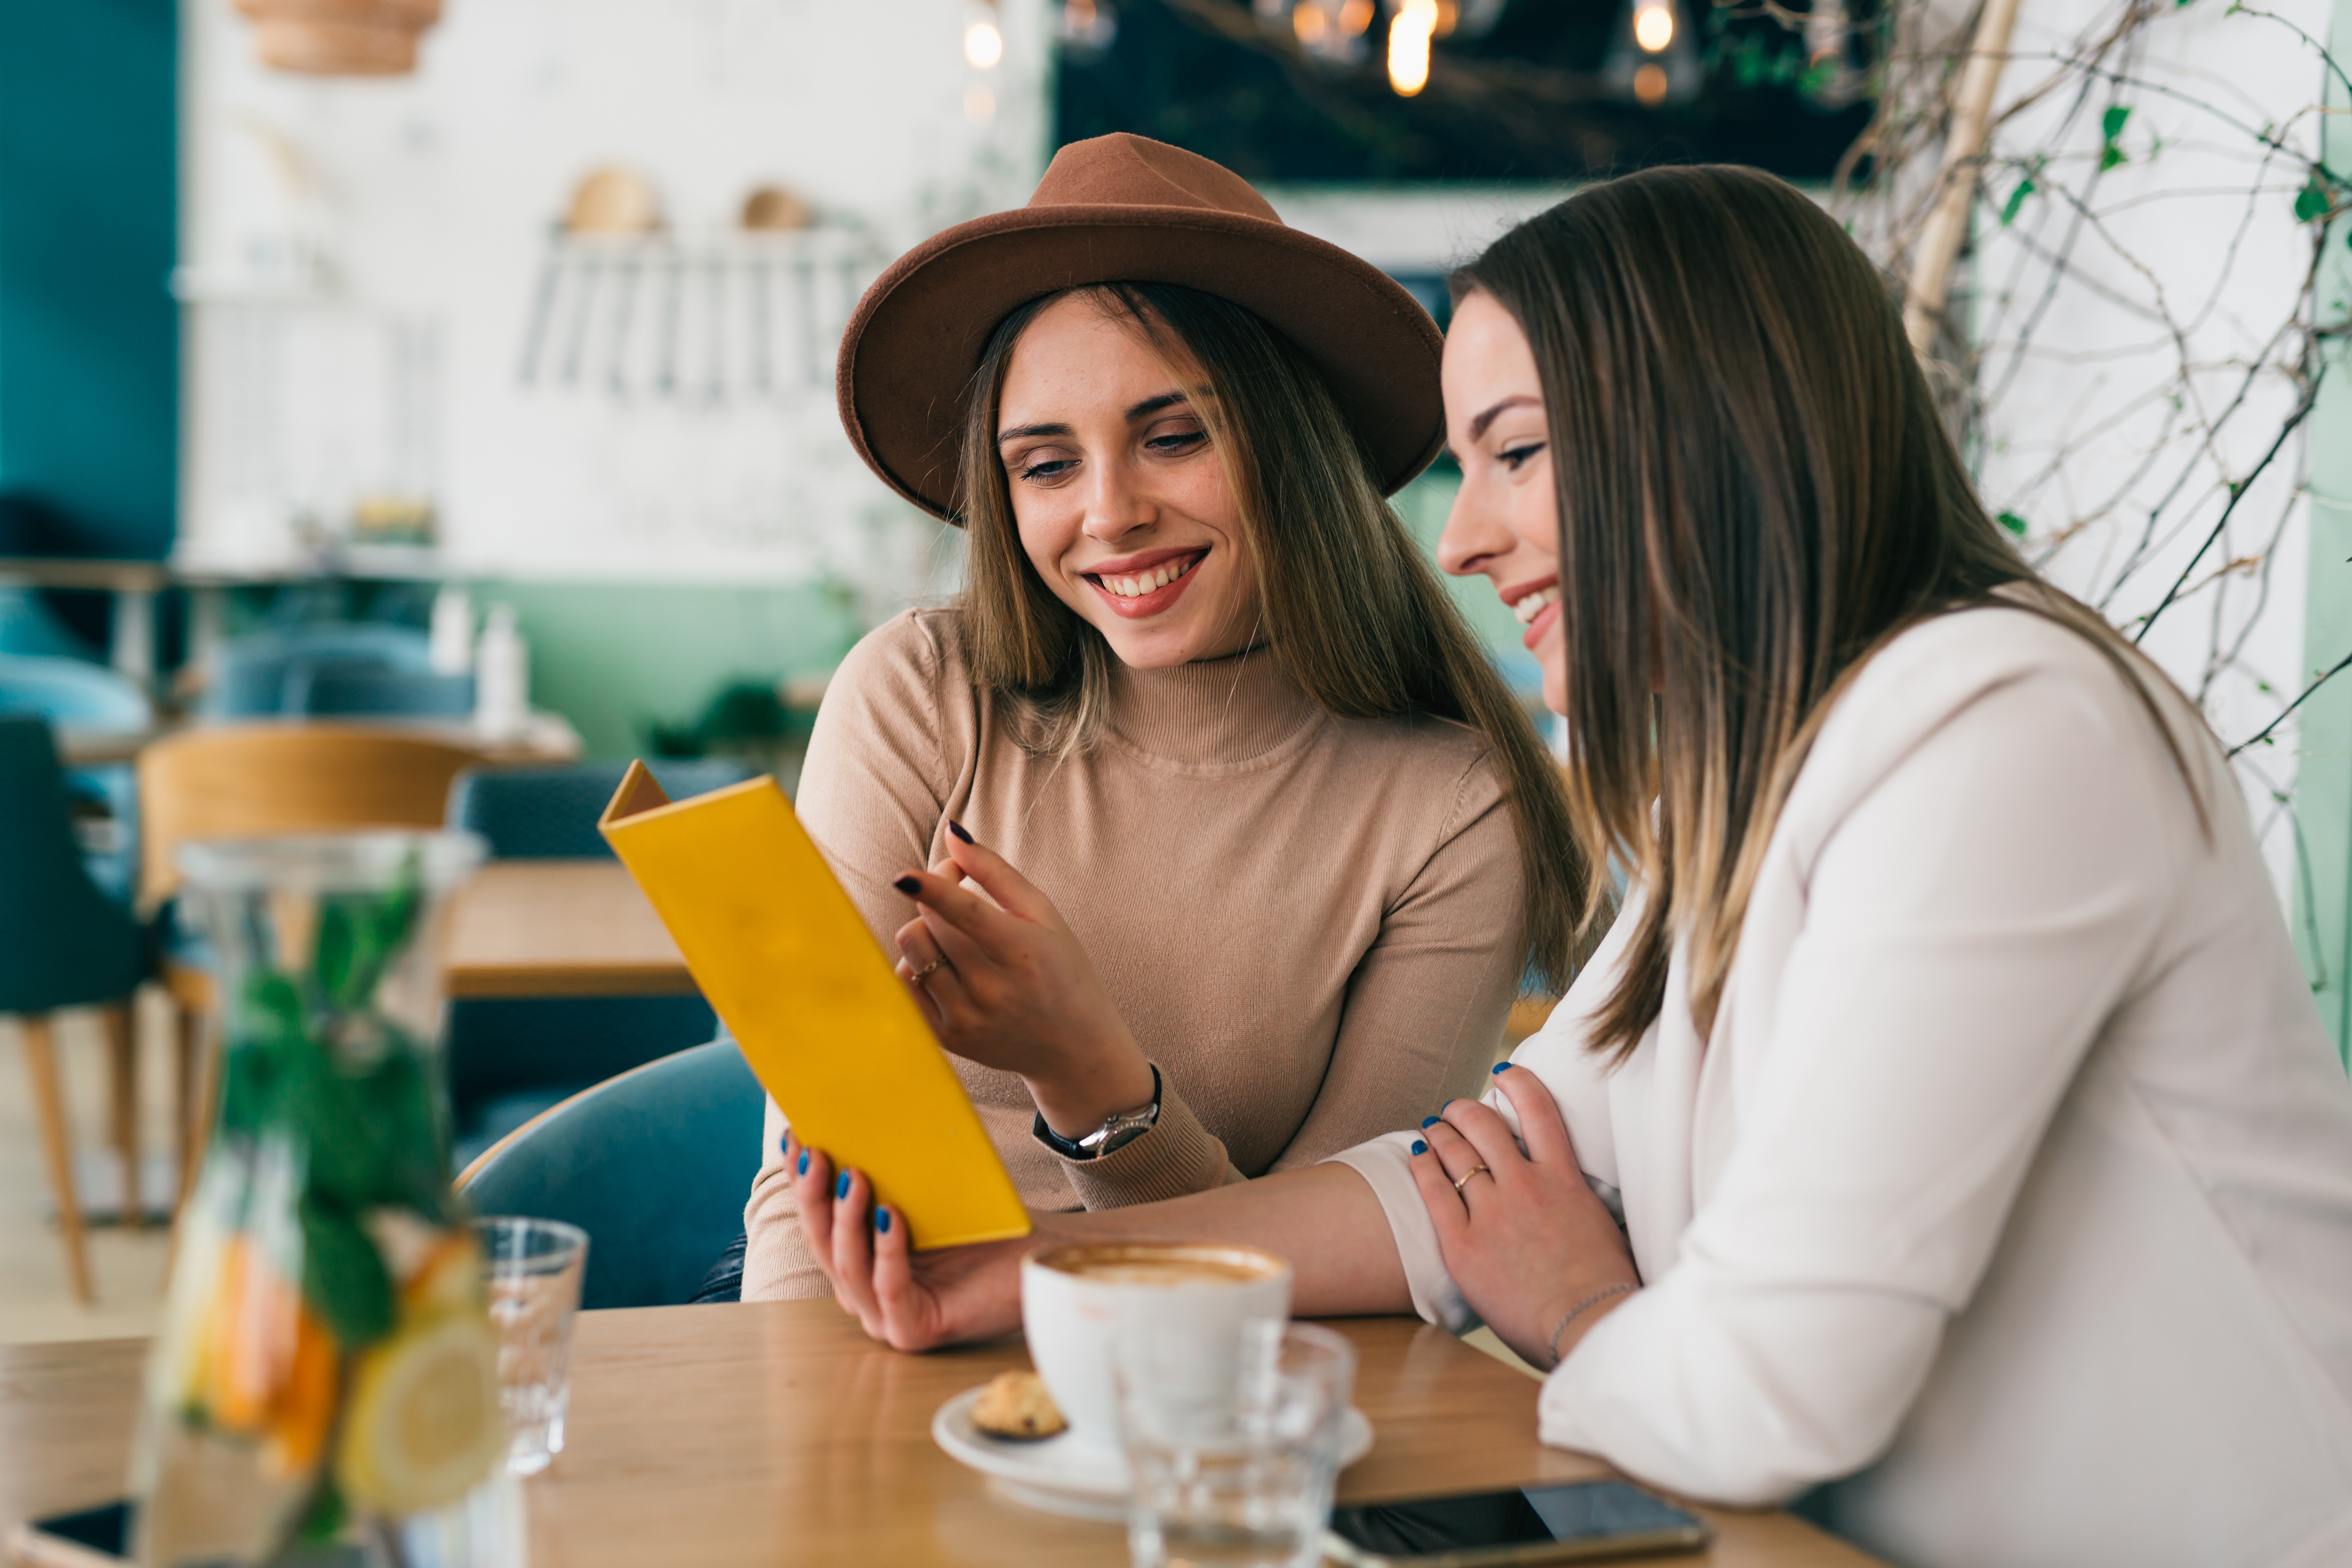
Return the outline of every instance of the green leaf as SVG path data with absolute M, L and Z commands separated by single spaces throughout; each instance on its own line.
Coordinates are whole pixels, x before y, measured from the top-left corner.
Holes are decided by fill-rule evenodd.
M 320 899 L 313 962 L 314 978 L 327 1005 L 347 1011 L 366 1005 L 383 976 L 400 953 L 408 938 L 421 903 L 413 861 L 394 887 L 382 893 L 326 895 Z
M 249 976 L 227 1020 L 229 1049 L 225 1053 L 219 1124 L 226 1132 L 250 1134 L 282 1121 L 285 1081 L 290 1070 L 310 1051 L 304 1036 L 301 1001 L 292 984 L 279 974 L 263 973 Z
M 2001 527 L 2014 536 L 2023 537 L 2030 531 L 2028 521 L 2014 512 L 2003 511 L 1998 514 L 1997 521 Z
M 2012 224 L 2027 197 L 2035 193 L 2037 186 L 2030 176 L 2021 182 L 2009 197 L 2000 213 L 1999 221 L 2005 228 Z
M 302 1290 L 306 1299 L 325 1321 L 346 1352 L 368 1345 L 389 1331 L 396 1316 L 394 1284 L 375 1245 L 354 1217 L 312 1194 L 304 1195 L 298 1211 L 303 1239 Z
M 2333 207 L 2332 195 L 2326 183 L 2317 171 L 2314 171 L 2304 188 L 2296 194 L 2294 204 L 2294 215 L 2297 223 L 2306 223 L 2324 218 Z
M 341 1533 L 346 1522 L 348 1510 L 328 1467 L 322 1468 L 297 1532 L 297 1540 L 309 1545 L 332 1542 Z
M 2105 172 L 2128 161 L 2128 156 L 2116 142 L 2132 112 L 2128 106 L 2111 105 L 2103 113 L 2102 121 L 2103 146 L 2098 168 Z

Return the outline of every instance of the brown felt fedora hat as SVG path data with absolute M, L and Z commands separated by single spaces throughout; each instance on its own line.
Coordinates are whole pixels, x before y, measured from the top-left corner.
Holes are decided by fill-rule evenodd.
M 895 261 L 866 291 L 846 327 L 836 365 L 841 420 L 857 453 L 890 487 L 929 513 L 955 522 L 962 419 L 971 380 L 991 333 L 1006 314 L 1028 300 L 1073 287 L 1112 281 L 1165 282 L 1192 288 L 1245 307 L 1290 340 L 1319 372 L 1371 456 L 1376 479 L 1391 493 L 1425 468 L 1444 439 L 1438 366 L 1444 340 L 1426 310 L 1393 279 L 1340 247 L 1288 228 L 1248 183 L 1212 161 L 1164 143 L 1120 132 L 1071 144 L 1058 152 L 1026 206 L 974 219 L 939 233 Z

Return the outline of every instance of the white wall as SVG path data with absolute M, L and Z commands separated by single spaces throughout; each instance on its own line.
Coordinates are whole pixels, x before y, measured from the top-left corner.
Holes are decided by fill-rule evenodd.
M 1996 134 L 1992 209 L 1979 211 L 1972 279 L 1987 409 L 1982 481 L 1989 503 L 2029 521 L 2028 554 L 2128 630 L 2158 605 L 2278 435 L 2299 390 L 2274 363 L 2277 336 L 2295 317 L 2313 234 L 2293 216 L 2297 176 L 2260 144 L 2263 132 L 2302 149 L 2317 148 L 2322 68 L 2315 52 L 2278 23 L 2202 0 L 2158 11 L 2137 48 L 2115 60 L 2131 111 L 2116 142 L 2126 161 L 2102 173 L 2104 88 L 2081 101 L 2079 81 L 2028 104 Z M 2247 489 L 2224 534 L 2189 575 L 2195 592 L 2166 611 L 2143 645 L 2202 705 L 2220 735 L 2232 744 L 2262 729 L 2303 684 L 2305 428 Z M 2103 0 L 2053 0 L 2021 8 L 2000 104 L 2033 100 L 2079 39 L 2106 31 L 2121 7 Z M 2292 726 L 2277 746 L 2247 752 L 2241 772 L 2282 891 L 2294 874 L 2293 825 L 2284 803 L 2295 777 Z M 2324 39 L 2328 20 L 2326 0 L 2283 0 L 2275 13 Z M 2051 159 L 2008 227 L 1998 217 L 2030 157 Z
M 614 396 L 604 350 L 617 338 L 615 270 L 602 278 L 578 382 L 519 374 L 552 226 L 585 170 L 618 163 L 652 177 L 682 253 L 727 247 L 741 196 L 759 183 L 782 184 L 813 205 L 854 275 L 820 268 L 821 314 L 835 332 L 848 299 L 891 255 L 946 223 L 1025 199 L 1045 147 L 1044 0 L 450 0 L 413 77 L 383 81 L 300 79 L 264 70 L 229 0 L 185 0 L 184 255 L 190 321 L 184 561 L 263 567 L 299 556 L 299 517 L 334 531 L 363 495 L 420 495 L 439 511 L 439 563 L 459 572 L 584 578 L 777 582 L 887 574 L 928 532 L 866 472 L 840 436 L 831 393 L 832 339 L 805 356 L 784 341 L 776 361 L 815 360 L 820 374 L 754 387 L 745 350 L 753 268 L 727 271 L 725 319 L 709 321 L 708 276 L 695 271 L 681 297 L 677 390 L 657 395 L 646 355 L 665 300 L 652 273 L 640 278 L 626 396 Z M 1008 47 L 993 70 L 966 62 L 965 27 L 997 16 Z M 719 397 L 698 354 L 712 341 L 731 345 Z M 987 88 L 996 112 L 975 123 L 966 96 Z M 776 271 L 778 314 L 798 279 Z

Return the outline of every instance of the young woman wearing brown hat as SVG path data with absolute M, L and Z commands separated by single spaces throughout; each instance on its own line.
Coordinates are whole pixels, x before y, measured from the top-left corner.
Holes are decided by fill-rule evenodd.
M 1317 1168 L 1116 1215 L 1045 1215 L 1029 1242 L 913 1254 L 901 1227 L 869 1225 L 862 1178 L 835 1205 L 830 1166 L 813 1151 L 805 1220 L 851 1310 L 901 1347 L 1001 1333 L 1018 1323 L 1018 1255 L 1058 1237 L 1245 1238 L 1289 1256 L 1301 1314 L 1412 1310 L 1457 1330 L 1482 1320 L 1548 1374 L 1540 1434 L 1692 1497 L 1748 1506 L 1812 1491 L 1809 1512 L 1891 1560 L 1932 1568 L 2084 1563 L 2281 1568 L 2352 1562 L 2352 1089 L 2317 1018 L 2229 763 L 2189 703 L 2092 611 L 2032 577 L 1978 501 L 1875 269 L 1825 213 L 1770 176 L 1736 169 L 1661 169 L 1590 188 L 1507 236 L 1465 271 L 1444 369 L 1450 432 L 1465 473 L 1440 556 L 1525 606 L 1580 768 L 1571 784 L 1580 836 L 1634 868 L 1636 891 L 1571 991 L 1489 1091 Z
M 1025 1198 L 1038 1209 L 1102 1208 L 1178 1195 L 1322 1160 L 1482 1078 L 1528 963 L 1561 977 L 1584 889 L 1556 771 L 1383 498 L 1422 470 L 1443 443 L 1435 326 L 1401 287 L 1353 256 L 1286 228 L 1246 183 L 1194 154 L 1124 134 L 1064 148 L 1027 207 L 956 226 L 900 258 L 869 290 L 845 336 L 838 375 L 843 421 L 860 454 L 900 495 L 969 531 L 968 588 L 954 608 L 906 614 L 863 640 L 833 682 L 814 737 L 796 808 L 920 996 Z M 745 1298 L 822 1293 L 826 1281 L 799 1227 L 781 1119 L 771 1107 L 765 1163 L 746 1208 Z

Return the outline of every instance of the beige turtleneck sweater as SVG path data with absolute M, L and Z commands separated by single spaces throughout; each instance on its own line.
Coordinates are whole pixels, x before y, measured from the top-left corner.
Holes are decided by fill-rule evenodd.
M 1481 738 L 1465 725 L 1432 719 L 1350 721 L 1320 710 L 1264 651 L 1150 672 L 1119 668 L 1108 733 L 1089 753 L 1059 763 L 1024 752 L 995 694 L 973 686 L 961 654 L 956 611 L 903 614 L 860 641 L 835 676 L 815 725 L 795 809 L 887 951 L 915 909 L 891 881 L 941 858 L 950 816 L 1013 863 L 1065 915 L 1162 1082 L 1162 1110 L 1154 1130 L 1100 1161 L 1065 1161 L 1032 1135 L 1033 1103 L 1019 1077 L 958 1059 L 957 1069 L 1026 1203 L 1038 1209 L 1098 1208 L 1151 1201 L 1317 1162 L 1378 1134 L 1417 1122 L 1450 1097 L 1478 1094 L 1526 963 L 1521 863 L 1514 824 Z M 779 1148 L 784 1123 L 770 1103 L 761 1166 L 746 1207 L 745 1300 L 823 1295 L 827 1288 L 803 1242 Z

